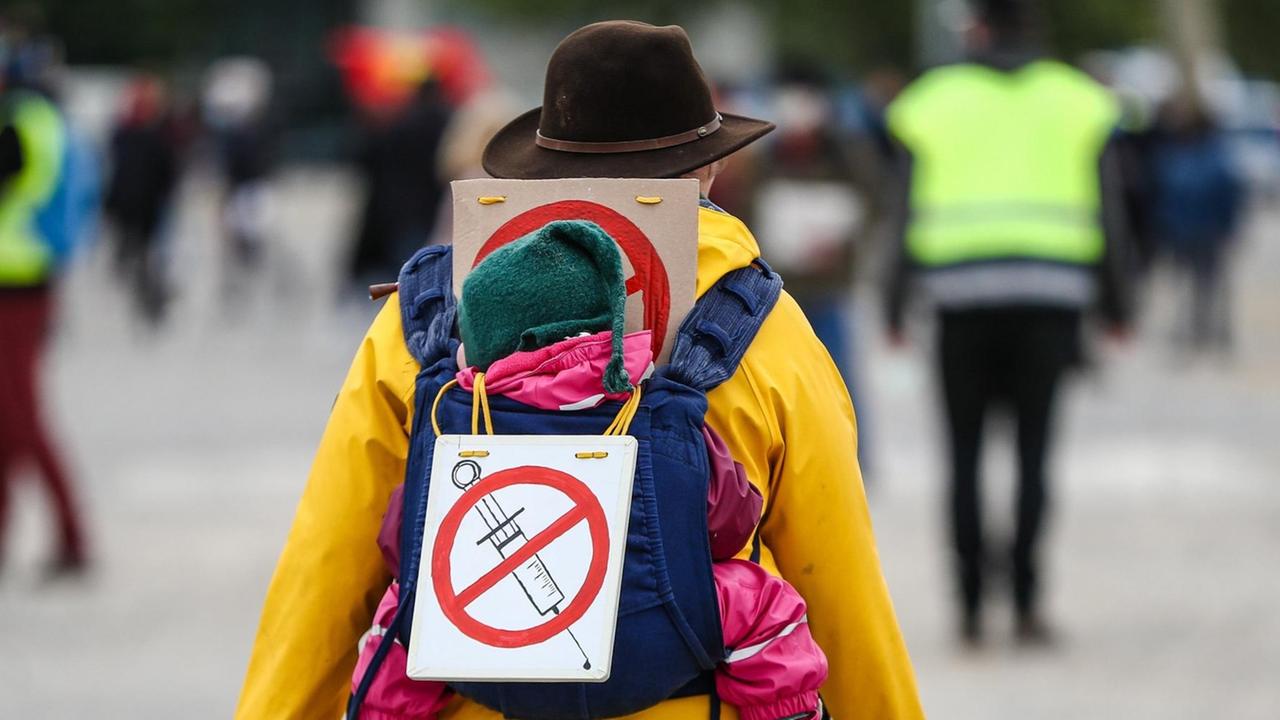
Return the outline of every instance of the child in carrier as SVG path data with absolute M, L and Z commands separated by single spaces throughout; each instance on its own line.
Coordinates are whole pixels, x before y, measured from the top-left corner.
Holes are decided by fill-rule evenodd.
M 625 292 L 621 258 L 613 240 L 598 226 L 585 222 L 559 220 L 494 252 L 466 278 L 459 307 L 458 324 L 467 363 L 456 377 L 463 390 L 473 390 L 478 372 L 484 372 L 484 390 L 546 411 L 574 411 L 626 399 L 634 386 L 644 381 L 654 369 L 650 331 L 623 334 Z M 808 630 L 805 602 L 791 585 L 752 562 L 732 558 L 751 541 L 761 514 L 762 498 L 713 429 L 702 427 L 711 469 L 708 497 L 708 526 L 714 578 L 726 652 L 715 673 L 716 690 L 723 700 L 736 706 L 744 720 L 800 720 L 821 715 L 818 689 L 827 676 L 827 660 Z M 406 649 L 396 641 L 378 670 L 362 706 L 361 717 L 376 720 L 435 718 L 453 694 L 442 682 L 412 680 L 405 675 Z M 352 688 L 360 683 L 399 604 L 399 583 L 393 581 L 379 604 L 370 630 L 361 638 Z M 377 542 L 393 575 L 399 568 L 402 487 L 392 496 Z

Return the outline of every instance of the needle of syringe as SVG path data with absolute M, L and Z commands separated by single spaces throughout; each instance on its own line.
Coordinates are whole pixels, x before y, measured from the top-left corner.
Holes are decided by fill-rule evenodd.
M 592 667 L 589 658 L 582 647 L 580 643 L 574 634 L 571 628 L 567 628 L 566 631 L 578 648 L 584 659 L 583 669 L 588 670 Z M 560 614 L 558 608 L 553 608 L 553 613 L 556 615 Z

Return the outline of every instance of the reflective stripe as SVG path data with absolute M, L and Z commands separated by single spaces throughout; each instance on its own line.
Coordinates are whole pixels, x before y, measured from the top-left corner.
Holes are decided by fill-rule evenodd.
M 1013 199 L 1004 201 L 993 200 L 946 206 L 935 206 L 922 208 L 913 213 L 913 221 L 917 223 L 939 223 L 956 224 L 980 222 L 988 222 L 999 219 L 1032 221 L 1058 225 L 1089 228 L 1095 227 L 1098 220 L 1097 213 L 1074 205 Z
M 361 636 L 357 643 L 357 650 L 362 651 L 367 641 L 373 638 L 384 636 L 386 629 L 380 625 L 374 624 Z
M 913 258 L 925 267 L 938 267 L 975 261 L 1006 258 L 1032 258 L 1046 261 L 1081 264 L 1094 264 L 1101 258 L 1104 248 L 1102 229 L 1099 222 L 1071 223 L 1048 221 L 1042 218 L 1005 216 L 948 221 L 933 220 L 913 223 L 909 238 L 909 249 Z
M 606 396 L 603 392 L 582 399 L 576 402 L 560 405 L 558 410 L 565 411 L 572 411 L 593 408 L 602 403 Z
M 807 623 L 807 614 L 801 618 L 801 619 L 786 626 L 773 637 L 763 642 L 735 650 L 729 653 L 724 662 L 731 664 L 737 662 L 750 658 L 764 650 L 770 643 L 791 634 L 802 625 Z
M 977 263 L 930 270 L 924 273 L 923 284 L 930 297 L 940 307 L 956 309 L 960 308 L 1020 304 L 1031 304 L 1081 308 L 1091 304 L 1095 293 L 1095 279 L 1088 267 L 1016 261 L 993 263 Z
M 385 636 L 387 632 L 387 628 L 374 623 L 360 638 L 357 643 L 357 651 L 363 651 L 365 644 L 370 640 Z M 397 644 L 401 644 L 398 637 L 392 641 Z

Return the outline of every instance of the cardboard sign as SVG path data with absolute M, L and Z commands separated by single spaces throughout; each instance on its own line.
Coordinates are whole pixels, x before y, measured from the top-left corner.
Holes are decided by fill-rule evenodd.
M 471 269 L 494 250 L 556 220 L 586 220 L 596 223 L 619 244 L 627 280 L 627 332 L 653 329 L 654 354 L 659 364 L 668 359 L 679 324 L 693 306 L 696 286 L 698 181 L 694 179 L 589 179 L 517 180 L 473 179 L 453 182 L 453 272 L 455 296 L 460 297 L 462 285 Z
M 607 681 L 610 672 L 637 446 L 633 436 L 478 436 L 444 435 L 436 440 L 407 667 L 409 678 L 448 681 Z

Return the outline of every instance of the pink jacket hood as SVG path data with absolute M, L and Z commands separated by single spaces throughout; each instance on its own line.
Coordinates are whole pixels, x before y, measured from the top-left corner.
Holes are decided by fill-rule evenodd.
M 603 387 L 603 376 L 611 355 L 611 332 L 605 332 L 571 338 L 537 350 L 514 353 L 493 363 L 485 374 L 486 393 L 490 395 L 502 395 L 539 409 L 569 411 L 593 408 L 607 401 L 626 399 L 628 394 L 606 394 Z M 625 367 L 632 385 L 637 385 L 651 374 L 654 369 L 650 330 L 626 334 L 623 338 Z M 457 373 L 456 377 L 463 390 L 473 390 L 477 367 L 467 367 Z

